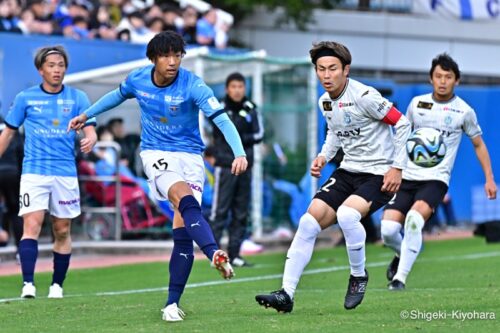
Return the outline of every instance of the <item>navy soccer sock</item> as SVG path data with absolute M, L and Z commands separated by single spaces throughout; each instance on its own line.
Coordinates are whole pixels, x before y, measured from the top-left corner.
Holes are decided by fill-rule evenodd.
M 194 256 L 193 241 L 184 227 L 182 228 L 173 229 L 173 237 L 174 245 L 169 265 L 169 269 L 170 275 L 168 299 L 166 305 L 177 303 L 179 306 L 180 299 L 191 271 L 193 264 Z
M 22 239 L 19 244 L 19 248 L 18 250 L 20 258 L 23 278 L 23 282 L 29 282 L 34 283 L 34 274 L 35 266 L 38 254 L 38 244 L 37 240 L 33 239 Z
M 56 283 L 60 285 L 62 287 L 64 281 L 69 267 L 70 260 L 71 254 L 62 254 L 55 252 L 53 252 L 53 269 L 54 269 L 53 273 L 52 284 Z
M 218 247 L 214 238 L 213 233 L 209 225 L 202 215 L 201 209 L 199 203 L 191 194 L 180 199 L 179 210 L 184 221 L 187 233 L 196 243 L 208 258 L 210 260 L 212 260 L 214 252 L 218 251 Z

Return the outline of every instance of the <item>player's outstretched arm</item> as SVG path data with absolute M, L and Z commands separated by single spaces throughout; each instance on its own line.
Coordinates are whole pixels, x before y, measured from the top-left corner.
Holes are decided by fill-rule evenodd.
M 491 162 L 488 150 L 480 134 L 472 139 L 472 141 L 475 151 L 477 157 L 480 163 L 484 173 L 486 181 L 485 184 L 485 191 L 487 198 L 491 200 L 496 199 L 497 191 L 497 187 L 495 182 L 493 173 L 491 165 Z
M 230 146 L 234 154 L 235 158 L 232 164 L 232 168 L 231 170 L 233 174 L 238 175 L 246 171 L 248 164 L 246 158 L 246 154 L 243 147 L 240 137 L 234 125 L 225 112 L 221 114 L 212 119 L 214 123 L 220 130 L 223 134 L 227 142 Z
M 7 148 L 14 137 L 15 135 L 16 130 L 12 129 L 8 127 L 5 127 L 0 136 L 0 157 L 1 157 Z
M 74 118 L 69 122 L 67 131 L 74 130 L 78 131 L 84 127 L 87 120 L 94 117 L 115 107 L 122 103 L 127 99 L 121 94 L 119 87 L 103 96 L 99 100 L 78 116 Z
M 311 175 L 314 177 L 319 178 L 321 175 L 321 171 L 326 164 L 327 161 L 326 160 L 325 156 L 320 155 L 314 159 L 311 166 L 310 171 Z
M 84 136 L 85 137 L 80 140 L 80 147 L 82 152 L 85 153 L 90 153 L 92 150 L 97 141 L 97 136 L 94 125 L 88 125 L 90 126 L 85 126 L 83 129 Z

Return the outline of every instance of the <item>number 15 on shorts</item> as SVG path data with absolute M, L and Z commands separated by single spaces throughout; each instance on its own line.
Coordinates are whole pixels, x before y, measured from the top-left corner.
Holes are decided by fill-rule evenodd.
M 160 159 L 151 166 L 157 170 L 163 170 L 161 171 L 167 170 L 168 164 L 164 159 L 165 158 L 162 158 Z

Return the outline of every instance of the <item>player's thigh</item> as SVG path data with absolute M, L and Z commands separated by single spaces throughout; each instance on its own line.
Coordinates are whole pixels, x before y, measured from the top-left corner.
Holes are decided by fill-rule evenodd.
M 382 191 L 381 188 L 383 184 L 383 176 L 370 174 L 360 174 L 355 176 L 354 175 L 355 191 L 351 194 L 353 194 L 345 204 L 350 207 L 357 209 L 363 216 L 369 215 L 381 208 L 389 202 L 393 195 L 392 193 Z M 358 207 L 353 207 L 354 204 Z
M 323 228 L 336 222 L 336 212 L 340 206 L 350 195 L 354 191 L 354 187 L 353 187 L 350 173 L 347 172 L 341 169 L 336 169 L 320 188 L 314 197 L 307 211 L 312 214 Z M 332 211 L 330 215 L 324 216 L 323 210 L 329 207 Z
M 81 211 L 80 204 L 80 194 L 78 181 L 77 177 L 72 177 L 54 176 L 54 180 L 52 184 L 51 192 L 50 207 L 49 209 L 52 216 L 61 219 L 72 219 L 80 215 Z
M 444 183 L 440 181 L 436 181 L 432 180 L 432 181 L 421 182 L 421 184 L 415 194 L 414 201 L 412 208 L 418 211 L 423 215 L 426 220 L 430 217 L 435 210 L 441 203 L 448 190 L 448 186 Z
M 416 188 L 414 183 L 410 181 L 403 180 L 403 181 L 398 192 L 393 195 L 393 196 L 384 208 L 384 212 L 383 219 L 403 222 L 407 213 L 413 205 Z
M 19 200 L 19 216 L 23 216 L 30 213 L 40 211 L 44 211 L 49 209 L 49 203 L 51 187 L 51 184 L 53 180 L 53 176 L 47 176 L 31 174 L 24 174 L 21 178 Z

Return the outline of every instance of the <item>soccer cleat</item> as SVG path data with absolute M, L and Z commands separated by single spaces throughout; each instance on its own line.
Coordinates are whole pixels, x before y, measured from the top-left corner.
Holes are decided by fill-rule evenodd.
M 353 309 L 361 303 L 363 299 L 365 294 L 368 281 L 368 273 L 365 269 L 365 276 L 361 277 L 357 277 L 350 275 L 347 291 L 345 298 L 344 307 L 348 310 Z
M 266 308 L 272 307 L 278 311 L 278 312 L 289 313 L 293 310 L 294 300 L 285 292 L 284 288 L 276 291 L 271 292 L 271 294 L 263 295 L 257 295 L 255 298 L 258 303 Z
M 388 285 L 388 289 L 392 291 L 401 291 L 405 289 L 405 284 L 402 282 L 396 279 L 397 280 L 392 280 Z
M 163 314 L 162 315 L 162 319 L 169 322 L 183 321 L 185 314 L 180 308 L 178 308 L 176 303 L 172 303 L 161 310 Z
M 55 283 L 49 287 L 49 291 L 48 298 L 63 298 L 63 290 L 61 286 L 59 284 Z
M 218 249 L 214 254 L 212 260 L 212 266 L 216 268 L 221 274 L 224 279 L 231 279 L 235 275 L 232 267 L 229 261 L 229 258 L 225 251 Z
M 32 282 L 24 282 L 21 295 L 22 298 L 35 298 L 36 296 L 36 288 Z
M 240 257 L 236 257 L 231 260 L 231 262 L 232 266 L 237 267 L 252 267 L 253 265 L 244 259 Z
M 397 271 L 399 264 L 400 259 L 398 256 L 394 256 L 388 267 L 386 272 L 386 276 L 388 281 L 392 281 L 397 272 Z

